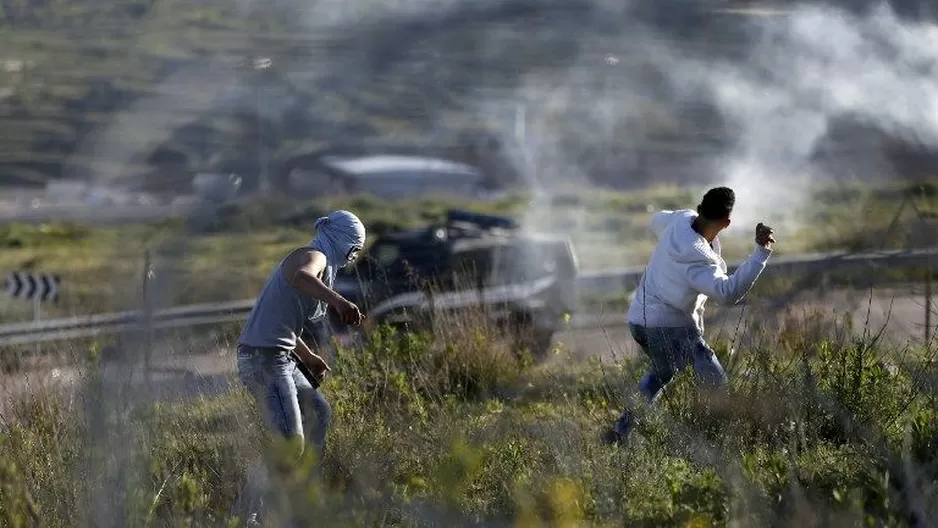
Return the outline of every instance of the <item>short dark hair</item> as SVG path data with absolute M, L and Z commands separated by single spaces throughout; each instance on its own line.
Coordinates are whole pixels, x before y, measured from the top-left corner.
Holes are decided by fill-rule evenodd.
M 704 195 L 701 202 L 697 207 L 697 212 L 703 219 L 713 221 L 724 220 L 729 218 L 735 204 L 735 194 L 733 190 L 727 187 L 716 187 L 707 191 Z

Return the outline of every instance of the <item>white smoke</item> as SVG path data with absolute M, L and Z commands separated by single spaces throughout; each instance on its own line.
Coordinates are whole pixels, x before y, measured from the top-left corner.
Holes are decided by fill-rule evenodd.
M 775 16 L 751 16 L 710 13 L 707 17 L 733 21 L 725 26 L 746 35 L 749 41 L 736 40 L 736 53 L 721 56 L 699 50 L 714 43 L 696 38 L 681 39 L 638 19 L 623 4 L 597 1 L 586 5 L 621 25 L 620 32 L 590 31 L 586 16 L 567 29 L 527 29 L 524 23 L 487 20 L 457 31 L 482 34 L 473 49 L 459 50 L 495 62 L 511 56 L 518 44 L 551 43 L 543 31 L 555 31 L 579 56 L 541 66 L 498 88 L 499 80 L 482 74 L 466 113 L 500 122 L 496 127 L 531 190 L 549 194 L 561 188 L 584 189 L 593 179 L 595 167 L 620 165 L 621 183 L 634 179 L 633 171 L 651 171 L 656 181 L 731 185 L 738 193 L 736 226 L 747 225 L 763 219 L 783 223 L 788 232 L 798 227 L 801 207 L 808 202 L 806 183 L 830 179 L 832 166 L 844 172 L 861 169 L 890 179 L 888 164 L 878 163 L 873 149 L 836 153 L 818 164 L 830 127 L 837 119 L 851 118 L 932 147 L 938 140 L 938 27 L 931 23 L 902 21 L 885 6 L 860 16 L 832 7 L 799 6 Z M 98 157 L 98 181 L 116 181 L 120 168 L 169 135 L 176 125 L 197 117 L 199 107 L 209 111 L 224 83 L 237 84 L 231 77 L 180 73 L 163 82 L 188 89 L 144 98 L 120 114 L 116 121 L 84 142 L 75 157 Z M 354 59 L 384 52 L 385 41 L 372 41 L 372 32 L 407 23 L 433 25 L 455 9 L 466 9 L 466 2 L 421 0 L 387 3 L 365 0 L 294 5 L 308 29 L 307 39 L 332 39 L 337 35 L 360 31 L 359 52 L 325 61 L 311 58 L 307 83 L 339 77 L 354 85 L 368 82 L 368 71 Z M 722 149 L 701 141 L 699 155 L 671 156 L 665 147 L 669 130 L 686 139 L 698 124 L 701 140 L 713 135 L 729 137 L 729 148 Z M 698 121 L 686 111 L 710 103 L 728 130 L 709 130 L 715 123 Z M 406 33 L 400 48 L 432 47 L 445 37 L 431 34 L 429 43 Z M 431 77 L 412 72 L 402 76 L 415 87 L 434 81 Z M 426 130 L 426 136 L 440 137 L 454 125 L 442 122 Z M 495 1 L 471 6 L 479 11 L 509 4 Z M 632 149 L 631 157 L 612 151 Z M 707 40 L 724 37 L 714 32 Z
M 751 224 L 764 215 L 776 215 L 806 202 L 806 183 L 825 178 L 825 170 L 812 162 L 812 157 L 834 119 L 850 115 L 907 140 L 931 146 L 938 146 L 938 25 L 900 21 L 887 7 L 879 7 L 867 16 L 852 16 L 834 8 L 801 7 L 782 17 L 756 18 L 750 23 L 762 34 L 747 61 L 740 65 L 696 65 L 694 80 L 711 92 L 723 116 L 736 128 L 735 147 L 722 158 L 723 179 L 740 192 L 738 219 Z M 884 181 L 893 175 L 882 174 Z
M 834 180 L 833 168 L 867 172 L 856 177 L 885 181 L 894 177 L 888 164 L 878 162 L 877 145 L 856 144 L 845 150 L 829 154 L 834 160 L 823 158 L 828 133 L 835 120 L 848 118 L 871 125 L 894 136 L 929 147 L 938 147 L 938 26 L 931 23 L 902 21 L 885 5 L 861 16 L 832 7 L 801 6 L 773 16 L 735 16 L 752 41 L 750 49 L 741 55 L 724 58 L 702 57 L 691 44 L 662 36 L 647 26 L 624 20 L 621 36 L 589 45 L 572 67 L 546 74 L 531 74 L 518 88 L 505 94 L 505 100 L 527 101 L 526 137 L 515 156 L 529 172 L 528 180 L 539 189 L 587 185 L 589 168 L 579 164 L 573 153 L 558 146 L 562 139 L 576 138 L 581 143 L 633 145 L 641 151 L 647 135 L 670 126 L 694 126 L 683 119 L 680 108 L 710 101 L 727 127 L 731 147 L 697 159 L 682 168 L 667 164 L 667 154 L 660 155 L 661 165 L 652 167 L 664 181 L 671 181 L 675 170 L 687 171 L 697 183 L 729 185 L 737 191 L 736 227 L 731 233 L 750 236 L 750 226 L 761 220 L 779 223 L 788 233 L 797 229 L 811 193 L 808 183 Z M 649 80 L 647 69 L 654 69 L 667 82 L 664 87 Z M 550 211 L 532 211 L 531 218 L 540 223 Z M 629 167 L 622 167 L 622 182 L 630 179 Z M 516 139 L 507 128 L 503 131 L 509 143 Z M 481 101 L 479 108 L 492 107 L 491 101 Z M 603 55 L 603 49 L 620 51 Z

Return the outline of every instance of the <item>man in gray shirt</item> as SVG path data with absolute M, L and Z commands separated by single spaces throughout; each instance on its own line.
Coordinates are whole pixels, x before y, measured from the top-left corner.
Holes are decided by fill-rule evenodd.
M 329 369 L 327 362 L 300 338 L 304 325 L 324 319 L 329 306 L 335 309 L 344 324 L 359 325 L 363 318 L 359 308 L 332 289 L 337 270 L 351 263 L 365 244 L 365 229 L 361 221 L 349 211 L 337 210 L 317 220 L 315 238 L 307 245 L 293 250 L 275 267 L 257 299 L 239 338 L 237 363 L 239 378 L 257 401 L 268 427 L 286 439 L 299 438 L 301 445 L 310 443 L 322 457 L 326 435 L 331 419 L 331 407 L 318 389 L 319 382 Z M 259 476 L 253 476 L 248 484 L 247 500 L 256 500 Z M 312 381 L 303 374 L 304 370 L 312 375 Z

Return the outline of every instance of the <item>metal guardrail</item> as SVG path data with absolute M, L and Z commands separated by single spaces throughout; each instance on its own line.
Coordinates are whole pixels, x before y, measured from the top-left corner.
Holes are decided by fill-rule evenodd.
M 872 269 L 883 269 L 893 267 L 922 268 L 938 266 L 938 248 L 910 250 L 888 250 L 859 253 L 838 252 L 801 255 L 783 258 L 772 258 L 767 267 L 775 275 L 818 273 L 835 269 L 840 272 L 868 271 Z M 630 291 L 636 288 L 644 271 L 644 267 L 616 269 L 584 275 L 580 279 L 581 292 L 586 294 L 597 293 L 613 293 L 623 291 Z M 730 265 L 728 270 L 731 274 L 739 265 Z
M 125 311 L 121 312 L 64 318 L 37 322 L 9 324 L 0 326 L 0 345 L 18 345 L 65 339 L 84 338 L 125 331 L 142 330 L 146 318 L 142 311 Z M 239 301 L 212 303 L 182 306 L 154 312 L 149 320 L 152 329 L 163 329 L 216 324 L 240 320 L 247 316 L 253 305 L 253 299 Z
M 80 316 L 35 322 L 0 325 L 0 345 L 18 345 L 58 340 L 93 337 L 105 334 L 143 329 L 144 315 L 140 310 L 114 313 Z M 893 267 L 938 267 L 938 247 L 929 249 L 886 251 L 863 253 L 834 253 L 798 256 L 771 260 L 768 267 L 774 274 L 799 273 L 815 273 L 825 271 L 860 271 Z M 152 329 L 180 328 L 237 321 L 246 317 L 253 305 L 254 299 L 236 301 L 200 304 L 177 307 L 154 312 L 150 319 Z M 580 275 L 581 294 L 606 294 L 630 291 L 635 288 L 645 267 L 633 267 Z M 587 327 L 594 318 L 584 317 L 575 319 L 573 327 Z M 730 272 L 737 267 L 731 266 Z

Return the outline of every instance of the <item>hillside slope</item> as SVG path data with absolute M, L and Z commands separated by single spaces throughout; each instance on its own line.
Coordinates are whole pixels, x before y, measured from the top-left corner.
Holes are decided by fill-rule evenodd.
M 914 90 L 936 65 L 936 52 L 919 49 L 924 2 L 893 2 L 902 19 L 885 14 L 868 15 L 872 2 L 843 1 L 836 10 L 791 7 L 796 15 L 765 17 L 728 12 L 726 3 L 678 3 L 665 6 L 650 0 L 632 2 L 568 1 L 409 2 L 396 5 L 377 2 L 247 2 L 159 0 L 3 3 L 0 13 L 4 73 L 0 86 L 0 185 L 40 185 L 53 178 L 82 178 L 129 186 L 184 190 L 195 170 L 217 170 L 241 173 L 251 189 L 260 170 L 258 151 L 265 145 L 273 178 L 282 185 L 296 158 L 328 148 L 371 149 L 393 144 L 477 162 L 513 182 L 545 184 L 581 179 L 619 188 L 715 179 L 730 163 L 751 162 L 750 172 L 786 172 L 806 163 L 833 177 L 919 176 L 938 165 L 933 134 L 938 126 L 881 105 L 881 91 Z M 868 53 L 887 65 L 891 56 L 910 60 L 873 80 L 854 67 Z M 834 85 L 852 84 L 861 96 L 846 104 L 822 78 L 798 85 L 791 78 L 819 69 Z M 525 140 L 519 144 L 514 123 L 517 102 L 527 103 Z M 826 27 L 848 31 L 859 24 L 854 32 L 823 40 Z M 271 58 L 269 68 L 252 68 L 255 57 Z M 850 38 L 869 38 L 872 44 L 851 42 Z M 753 134 L 753 126 L 765 126 L 767 133 Z

